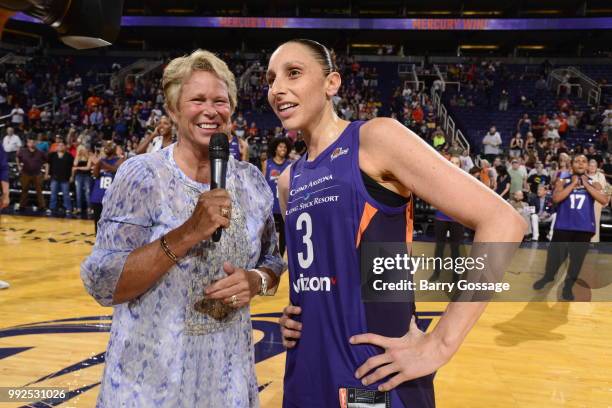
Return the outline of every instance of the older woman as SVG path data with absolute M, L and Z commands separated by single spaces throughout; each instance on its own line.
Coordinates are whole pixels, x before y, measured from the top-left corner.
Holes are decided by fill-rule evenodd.
M 229 158 L 226 189 L 209 190 L 210 174 L 208 147 L 211 136 L 219 131 L 229 134 L 232 113 L 236 105 L 236 81 L 225 63 L 207 51 L 197 50 L 190 55 L 172 60 L 164 71 L 163 82 L 167 110 L 178 131 L 178 142 L 158 152 L 136 156 L 122 164 L 105 198 L 96 244 L 90 257 L 83 262 L 81 274 L 87 290 L 101 305 L 114 306 L 113 322 L 98 403 L 98 407 L 258 407 L 258 392 L 255 374 L 249 307 L 250 300 L 257 294 L 265 295 L 275 288 L 284 265 L 278 253 L 272 212 L 273 196 L 257 167 Z M 224 228 L 220 242 L 213 242 L 210 238 L 218 227 Z

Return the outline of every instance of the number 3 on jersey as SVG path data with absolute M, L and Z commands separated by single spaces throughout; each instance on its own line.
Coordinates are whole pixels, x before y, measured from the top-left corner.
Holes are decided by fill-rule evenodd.
M 312 235 L 312 221 L 310 215 L 305 212 L 299 215 L 296 222 L 296 230 L 300 231 L 304 230 L 302 241 L 306 247 L 306 257 L 303 252 L 298 252 L 298 258 L 299 264 L 301 268 L 306 269 L 312 264 L 314 256 L 313 249 L 313 244 L 311 239 Z

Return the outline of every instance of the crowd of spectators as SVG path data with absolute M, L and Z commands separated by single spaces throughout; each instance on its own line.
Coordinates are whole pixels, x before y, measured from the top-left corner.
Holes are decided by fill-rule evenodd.
M 116 62 L 105 67 L 92 67 L 82 72 L 71 57 L 59 58 L 40 57 L 25 66 L 5 66 L 0 69 L 0 113 L 6 117 L 3 133 L 3 147 L 17 170 L 22 193 L 15 209 L 24 210 L 29 204 L 28 188 L 34 187 L 36 194 L 33 210 L 72 215 L 92 216 L 92 209 L 88 199 L 92 182 L 91 171 L 105 156 L 105 146 L 109 143 L 116 145 L 116 154 L 124 159 L 172 143 L 172 133 L 159 130 L 164 120 L 163 93 L 160 87 L 161 68 L 137 79 L 127 79 L 118 86 L 110 87 L 110 74 L 118 72 L 122 67 Z M 336 56 L 336 62 L 343 79 L 341 91 L 333 98 L 338 114 L 346 120 L 367 120 L 381 115 L 383 111 L 419 135 L 446 157 L 459 156 L 462 169 L 475 176 L 525 214 L 531 221 L 550 222 L 553 211 L 550 202 L 551 185 L 569 169 L 568 155 L 584 152 L 594 164 L 593 175 L 600 173 L 611 182 L 612 170 L 608 155 L 608 133 L 612 128 L 612 107 L 582 112 L 575 110 L 570 97 L 563 95 L 558 100 L 556 112 L 543 113 L 535 119 L 524 113 L 518 120 L 514 137 L 506 145 L 495 126 L 483 137 L 480 155 L 462 148 L 441 127 L 429 92 L 408 83 L 394 90 L 387 106 L 383 106 L 376 67 L 362 65 L 352 57 Z M 246 60 L 238 53 L 223 55 L 240 83 L 238 108 L 233 119 L 233 132 L 249 144 L 248 160 L 258 166 L 266 159 L 268 142 L 274 138 L 287 136 L 295 143 L 289 157 L 295 159 L 305 152 L 306 146 L 300 135 L 277 127 L 266 128 L 247 118 L 257 118 L 269 113 L 263 53 L 260 60 Z M 470 95 L 454 95 L 450 102 L 460 106 L 493 105 L 494 80 L 506 83 L 516 79 L 514 74 L 495 61 L 476 64 L 448 66 L 448 80 L 460 82 Z M 593 143 L 567 146 L 566 138 L 576 128 L 591 129 L 600 135 Z M 501 111 L 506 110 L 509 103 L 519 103 L 526 107 L 537 105 L 537 99 L 521 95 L 514 101 L 502 85 L 503 92 L 496 100 Z M 535 83 L 535 94 L 545 91 L 546 82 L 542 78 L 551 68 L 544 63 Z M 44 199 L 42 190 L 50 190 L 49 205 Z M 538 240 L 537 223 L 530 235 Z M 70 200 L 69 191 L 74 191 L 75 203 Z M 60 191 L 64 199 L 61 207 L 58 198 Z M 440 84 L 433 84 L 441 91 Z
M 588 176 L 598 181 L 608 192 L 612 183 L 612 156 L 609 149 L 608 135 L 610 130 L 609 124 L 612 119 L 612 104 L 606 108 L 602 107 L 593 109 L 586 114 L 581 114 L 580 119 L 588 117 L 581 125 L 589 128 L 596 136 L 593 140 L 589 140 L 569 146 L 567 142 L 568 135 L 577 125 L 577 121 L 568 121 L 563 112 L 540 115 L 534 124 L 526 113 L 517 122 L 515 134 L 505 147 L 501 137 L 494 125 L 483 138 L 480 165 L 486 172 L 481 179 L 522 213 L 531 225 L 529 233 L 534 240 L 539 240 L 538 223 L 552 224 L 554 220 L 554 210 L 551 200 L 552 190 L 557 179 L 571 173 L 571 157 L 578 154 L 584 154 L 589 161 Z M 599 241 L 599 219 L 601 207 L 597 215 L 597 232 L 593 240 Z M 569 105 L 569 101 L 559 106 Z

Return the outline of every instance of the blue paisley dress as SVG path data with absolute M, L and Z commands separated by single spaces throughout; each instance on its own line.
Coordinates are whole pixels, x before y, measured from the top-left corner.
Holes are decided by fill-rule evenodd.
M 255 166 L 229 158 L 227 188 L 232 200 L 232 218 L 230 227 L 224 230 L 220 242 L 203 241 L 196 245 L 149 290 L 134 300 L 114 306 L 112 327 L 106 354 L 106 362 L 97 407 L 111 408 L 124 407 L 214 408 L 219 407 L 258 407 L 258 388 L 255 375 L 251 324 L 248 306 L 238 309 L 220 321 L 197 311 L 193 306 L 202 299 L 203 290 L 212 282 L 226 276 L 221 266 L 225 260 L 241 268 L 268 267 L 278 276 L 286 267 L 279 254 L 272 213 L 273 196 L 261 172 Z M 209 185 L 193 181 L 180 170 L 173 158 L 174 144 L 160 151 L 131 158 L 121 165 L 105 197 L 94 250 L 81 266 L 81 277 L 88 292 L 102 305 L 111 307 L 113 294 L 127 257 L 132 251 L 153 241 L 185 222 L 193 212 L 199 195 L 209 189 Z

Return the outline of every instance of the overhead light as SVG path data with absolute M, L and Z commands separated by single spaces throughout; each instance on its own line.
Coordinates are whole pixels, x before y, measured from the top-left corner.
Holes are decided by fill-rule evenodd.
M 176 8 L 171 8 L 164 10 L 168 13 L 173 14 L 185 14 L 194 13 L 195 11 L 194 9 Z
M 492 50 L 497 49 L 500 47 L 497 45 L 487 45 L 471 44 L 467 44 L 465 45 L 460 45 L 459 48 L 462 49 L 475 49 Z
M 118 36 L 124 0 L 0 0 L 0 6 L 9 10 L 22 12 L 41 21 L 45 24 L 52 27 L 58 32 L 60 40 L 69 46 L 79 49 L 93 48 L 110 45 Z
M 543 45 L 519 45 L 515 47 L 518 49 L 535 50 L 541 50 L 547 48 Z
M 587 9 L 586 12 L 586 14 L 612 14 L 612 9 Z
M 379 48 L 384 47 L 387 45 L 381 44 L 362 43 L 354 43 L 356 44 L 351 44 L 351 47 L 356 48 Z
M 539 10 L 526 10 L 522 11 L 522 14 L 562 14 L 563 12 L 563 10 L 550 9 L 543 9 Z
M 463 11 L 462 14 L 465 15 L 489 15 L 493 16 L 496 15 L 500 15 L 504 12 L 497 10 L 490 11 L 480 10 L 471 10 L 467 11 Z
M 408 15 L 449 15 L 453 14 L 453 11 L 447 10 L 434 10 L 432 11 L 406 11 L 407 16 Z

